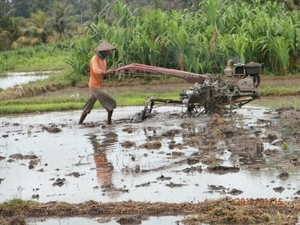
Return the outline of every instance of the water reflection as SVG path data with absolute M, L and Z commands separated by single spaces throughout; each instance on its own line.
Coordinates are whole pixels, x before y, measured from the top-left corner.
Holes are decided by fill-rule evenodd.
M 101 224 L 106 225 L 115 225 L 126 224 L 124 223 L 117 222 L 117 218 L 103 217 L 95 217 L 91 218 L 87 217 L 71 217 L 69 218 L 28 218 L 27 220 L 27 224 L 30 225 L 70 225 L 68 224 L 77 225 L 87 224 L 92 225 L 97 225 Z M 184 217 L 182 216 L 165 216 L 157 217 L 153 216 L 145 220 L 142 220 L 140 224 L 139 222 L 138 224 L 149 225 L 155 224 L 158 225 L 175 224 L 179 225 L 184 224 L 179 221 L 184 219 Z M 133 222 L 131 223 L 128 224 L 137 224 L 137 223 Z M 206 224 L 200 223 L 198 224 L 200 225 L 204 225 Z
M 114 170 L 112 163 L 108 161 L 107 156 L 107 150 L 116 143 L 118 142 L 118 135 L 113 132 L 103 133 L 103 141 L 99 142 L 96 135 L 92 134 L 89 136 L 89 140 L 90 140 L 93 147 L 94 153 L 94 160 L 96 168 L 97 174 L 97 179 L 100 186 L 101 187 L 112 187 L 112 180 L 113 168 Z
M 5 89 L 12 87 L 16 85 L 20 85 L 33 81 L 45 79 L 49 77 L 49 75 L 56 73 L 60 71 L 34 71 L 29 72 L 9 72 L 8 71 L 7 76 L 0 76 L 0 88 Z

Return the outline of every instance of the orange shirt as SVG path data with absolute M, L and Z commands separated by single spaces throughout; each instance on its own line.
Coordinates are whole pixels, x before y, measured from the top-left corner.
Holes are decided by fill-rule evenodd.
M 101 88 L 103 84 L 103 80 L 104 78 L 102 74 L 102 72 L 106 71 L 107 68 L 106 61 L 98 56 L 99 55 L 94 55 L 91 60 L 90 63 L 90 74 L 89 87 L 92 88 Z

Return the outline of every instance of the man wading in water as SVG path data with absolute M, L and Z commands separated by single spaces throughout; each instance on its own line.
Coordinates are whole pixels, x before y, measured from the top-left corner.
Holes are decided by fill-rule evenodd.
M 90 113 L 97 99 L 103 107 L 107 110 L 107 124 L 111 124 L 111 120 L 113 111 L 116 107 L 116 101 L 102 88 L 104 79 L 107 77 L 114 71 L 110 69 L 107 70 L 106 60 L 105 60 L 112 50 L 117 50 L 114 46 L 104 40 L 94 51 L 98 53 L 91 58 L 90 65 L 90 75 L 89 84 L 90 96 L 87 101 L 85 105 L 78 124 L 82 124 L 88 113 Z

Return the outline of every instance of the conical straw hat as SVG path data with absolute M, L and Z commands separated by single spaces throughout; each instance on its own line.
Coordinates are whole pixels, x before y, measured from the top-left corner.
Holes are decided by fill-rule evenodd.
M 106 41 L 103 41 L 98 47 L 93 50 L 96 52 L 107 51 L 116 50 L 116 46 L 115 48 L 113 45 Z

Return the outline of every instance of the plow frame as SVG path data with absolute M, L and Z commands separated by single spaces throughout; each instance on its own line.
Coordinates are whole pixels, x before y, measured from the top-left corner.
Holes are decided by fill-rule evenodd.
M 177 105 L 181 105 L 182 107 L 186 107 L 187 111 L 190 115 L 194 115 L 199 116 L 199 115 L 209 113 L 209 112 L 206 108 L 206 107 L 198 103 L 191 103 L 188 105 L 184 104 L 181 100 L 167 99 L 153 97 L 149 97 L 145 103 L 141 118 L 142 121 L 146 119 L 152 112 L 152 111 L 155 107 L 156 102 L 157 103 L 163 103 L 162 105 L 156 106 L 158 107 L 165 106 L 170 104 Z M 230 114 L 232 114 L 234 109 L 240 108 L 244 105 L 249 103 L 256 99 L 258 99 L 261 97 L 257 94 L 244 94 L 243 96 L 232 93 L 227 96 L 228 97 L 227 101 L 229 102 L 229 109 Z M 208 103 L 211 104 L 216 104 L 218 100 L 217 98 L 214 102 Z
M 221 112 L 225 109 L 231 113 L 233 109 L 241 108 L 244 105 L 261 97 L 256 90 L 260 83 L 260 76 L 262 64 L 251 62 L 247 64 L 234 64 L 233 69 L 231 66 L 232 60 L 228 60 L 226 69 L 224 70 L 227 80 L 221 79 L 219 73 L 215 77 L 211 74 L 199 74 L 178 70 L 140 64 L 135 63 L 120 67 L 115 70 L 116 73 L 131 71 L 136 71 L 149 72 L 159 74 L 168 75 L 181 78 L 190 83 L 194 83 L 194 86 L 185 92 L 183 90 L 180 94 L 180 99 L 178 100 L 149 97 L 145 104 L 142 113 L 142 121 L 150 115 L 156 103 L 164 103 L 161 106 L 169 104 L 173 104 L 185 106 L 189 114 L 199 115 L 205 113 L 207 114 L 212 113 L 217 113 Z M 229 105 L 229 109 L 225 108 Z

